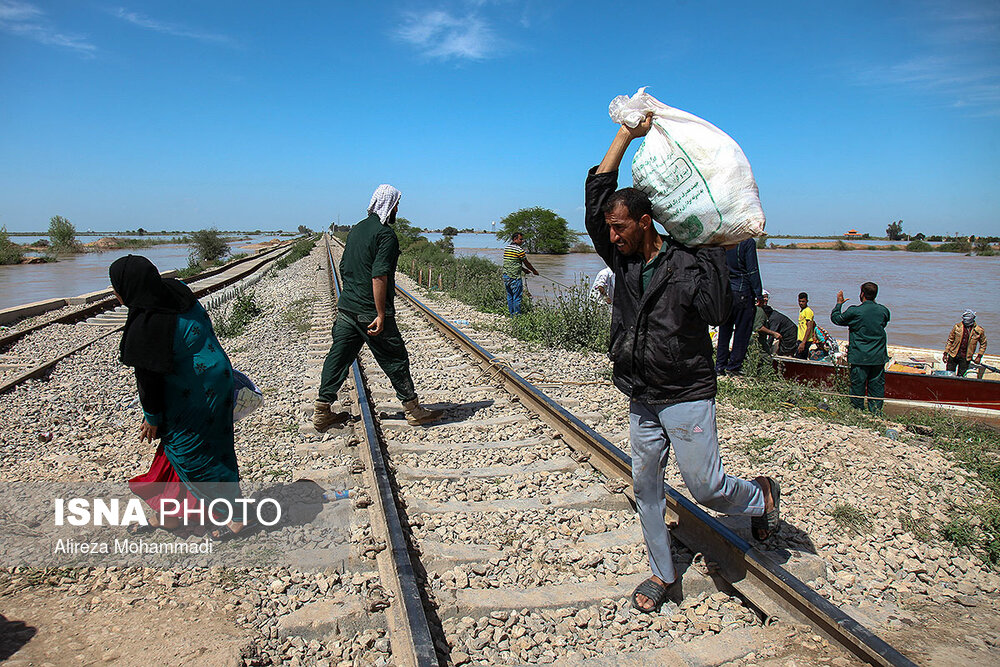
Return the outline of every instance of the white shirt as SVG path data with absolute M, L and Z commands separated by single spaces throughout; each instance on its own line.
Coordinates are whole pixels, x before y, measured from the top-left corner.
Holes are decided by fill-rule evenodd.
M 605 268 L 599 272 L 593 283 L 592 290 L 592 295 L 596 298 L 604 299 L 597 288 L 603 287 L 608 299 L 613 299 L 614 285 L 615 279 L 613 271 L 609 268 Z

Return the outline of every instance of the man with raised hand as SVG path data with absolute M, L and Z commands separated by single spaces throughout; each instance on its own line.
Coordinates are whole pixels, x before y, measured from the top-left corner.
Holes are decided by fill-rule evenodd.
M 676 599 L 679 591 L 666 524 L 664 474 L 671 445 L 686 486 L 699 503 L 726 514 L 749 515 L 755 537 L 762 540 L 776 533 L 779 522 L 779 486 L 772 477 L 758 477 L 754 483 L 726 474 L 719 452 L 715 412 L 716 378 L 708 327 L 726 319 L 732 302 L 725 251 L 719 247 L 689 248 L 655 231 L 649 197 L 635 188 L 616 189 L 619 166 L 630 142 L 647 134 L 653 119 L 650 115 L 634 129 L 622 125 L 601 163 L 589 172 L 586 183 L 586 228 L 598 253 L 615 274 L 610 351 L 615 385 L 630 398 L 630 434 L 633 486 L 653 575 L 633 592 L 632 603 L 641 612 L 655 612 L 669 596 Z
M 338 302 L 338 314 L 332 330 L 332 344 L 324 363 L 318 397 L 314 405 L 313 425 L 319 432 L 348 421 L 349 413 L 332 411 L 332 406 L 353 362 L 364 344 L 368 345 L 376 361 L 386 374 L 404 407 L 407 423 L 420 426 L 439 418 L 443 413 L 439 410 L 428 410 L 420 405 L 411 375 L 407 350 L 395 320 L 394 300 L 395 288 L 394 278 L 400 250 L 397 236 L 393 228 L 401 195 L 396 188 L 383 183 L 374 192 L 368 210 L 368 217 L 353 226 L 348 236 L 340 266 L 342 289 Z
M 854 408 L 863 409 L 866 395 L 868 396 L 868 410 L 876 415 L 882 412 L 885 384 L 885 365 L 888 360 L 886 326 L 890 320 L 890 312 L 886 307 L 875 302 L 879 287 L 873 282 L 864 282 L 860 290 L 860 304 L 841 311 L 846 300 L 842 290 L 838 292 L 835 306 L 831 313 L 831 321 L 836 325 L 849 327 L 848 361 L 850 365 L 850 402 Z

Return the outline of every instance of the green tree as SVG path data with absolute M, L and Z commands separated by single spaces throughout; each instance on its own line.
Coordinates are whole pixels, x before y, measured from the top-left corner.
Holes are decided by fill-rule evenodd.
M 460 233 L 458 229 L 452 226 L 447 226 L 442 230 L 442 234 L 447 237 L 448 236 L 454 236 Z
M 76 230 L 70 221 L 58 215 L 51 217 L 48 233 L 52 243 L 53 250 L 57 252 L 70 252 L 76 250 L 78 246 L 75 236 Z
M 306 235 L 310 235 L 313 233 L 311 229 L 304 225 L 299 225 L 298 228 L 298 233 L 301 234 Z
M 534 207 L 519 210 L 508 215 L 501 222 L 501 228 L 497 235 L 501 239 L 510 239 L 514 232 L 521 232 L 524 236 L 524 246 L 528 253 L 567 254 L 571 246 L 578 240 L 579 234 L 569 228 L 566 220 L 549 209 Z
M 221 258 L 230 252 L 229 247 L 220 235 L 218 229 L 214 228 L 196 231 L 191 233 L 190 240 L 191 253 L 189 255 L 189 262 L 193 265 L 211 262 Z
M 19 264 L 23 258 L 23 250 L 21 246 L 11 241 L 6 227 L 2 226 L 0 229 L 0 264 Z
M 893 241 L 900 240 L 904 240 L 903 227 L 903 221 L 899 220 L 891 223 L 887 226 L 886 232 L 888 239 Z
M 416 227 L 406 218 L 397 216 L 396 221 L 392 226 L 396 233 L 398 238 L 401 252 L 406 250 L 409 246 L 418 241 L 427 239 L 421 233 L 420 229 Z

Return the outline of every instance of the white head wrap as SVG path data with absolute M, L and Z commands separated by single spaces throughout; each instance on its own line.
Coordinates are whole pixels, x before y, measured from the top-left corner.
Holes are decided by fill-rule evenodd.
M 368 210 L 369 215 L 373 213 L 377 214 L 382 224 L 389 224 L 390 215 L 401 198 L 401 194 L 397 189 L 390 185 L 386 184 L 380 184 L 373 194 Z
M 769 290 L 768 292 L 765 288 L 763 291 L 762 289 L 762 296 L 767 296 L 769 297 L 770 295 Z
M 963 323 L 969 326 L 974 325 L 977 313 L 970 309 L 966 309 L 963 313 L 962 317 Z

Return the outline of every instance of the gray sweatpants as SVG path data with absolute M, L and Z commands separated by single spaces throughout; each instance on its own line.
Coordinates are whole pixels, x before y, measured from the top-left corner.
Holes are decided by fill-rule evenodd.
M 714 400 L 701 400 L 668 405 L 649 405 L 633 400 L 630 404 L 630 436 L 633 484 L 640 520 L 653 574 L 669 584 L 676 579 L 670 544 L 670 536 L 665 523 L 665 499 L 664 476 L 670 449 L 672 444 L 683 480 L 697 502 L 718 512 L 734 515 L 763 515 L 765 503 L 763 492 L 758 484 L 726 474 L 719 452 L 716 423 L 716 408 Z

